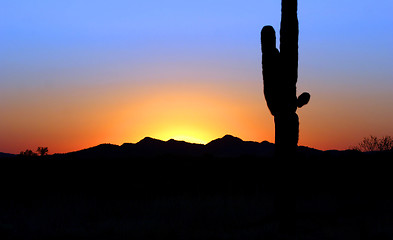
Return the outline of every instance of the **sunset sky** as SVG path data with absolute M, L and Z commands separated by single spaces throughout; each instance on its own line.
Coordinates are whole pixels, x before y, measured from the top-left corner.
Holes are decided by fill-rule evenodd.
M 252 141 L 274 141 L 274 123 L 264 100 L 261 69 L 260 30 L 265 25 L 271 25 L 279 31 L 281 2 L 277 0 L 203 0 L 195 1 L 173 0 L 162 1 L 90 0 L 52 1 L 4 0 L 0 9 L 0 152 L 17 153 L 28 148 L 34 150 L 39 146 L 47 146 L 51 153 L 69 152 L 105 143 L 121 144 L 125 142 L 136 142 L 147 136 L 167 140 L 171 138 L 204 143 L 228 134 Z M 312 94 L 310 103 L 298 111 L 300 119 L 300 144 L 320 149 L 345 149 L 371 134 L 376 136 L 393 135 L 393 0 L 333 0 L 327 1 L 299 0 L 299 19 L 300 25 L 298 94 L 306 90 Z

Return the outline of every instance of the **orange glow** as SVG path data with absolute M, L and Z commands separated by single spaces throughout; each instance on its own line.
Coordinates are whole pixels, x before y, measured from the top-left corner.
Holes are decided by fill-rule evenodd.
M 145 93 L 140 95 L 135 104 L 131 104 L 127 112 L 122 118 L 122 123 L 118 130 L 116 138 L 121 139 L 120 142 L 135 142 L 147 136 L 163 140 L 175 139 L 204 144 L 216 138 L 222 137 L 226 134 L 232 134 L 246 139 L 255 138 L 252 140 L 262 141 L 266 135 L 265 126 L 258 121 L 259 117 L 254 115 L 262 112 L 255 109 L 256 108 L 263 109 L 257 104 L 251 104 L 247 103 L 247 98 L 241 99 L 231 98 L 226 89 L 221 95 L 217 95 L 217 89 L 200 86 L 185 86 L 181 87 L 172 85 L 154 90 L 150 89 L 149 93 Z
M 81 86 L 54 87 L 43 91 L 37 88 L 12 93 L 2 92 L 0 96 L 0 108 L 4 113 L 0 119 L 0 152 L 17 153 L 28 148 L 34 150 L 39 146 L 49 147 L 50 154 L 74 151 L 105 143 L 121 144 L 126 142 L 135 143 L 148 136 L 166 141 L 172 139 L 204 144 L 228 134 L 234 135 L 246 141 L 266 141 L 274 142 L 274 121 L 268 110 L 263 96 L 261 78 L 243 85 L 229 76 L 214 79 L 207 76 L 190 78 L 191 74 L 186 72 L 176 78 L 170 74 L 160 78 L 153 75 L 141 82 L 135 83 L 128 79 L 104 84 L 96 84 Z M 393 135 L 391 128 L 392 111 L 384 111 L 382 106 L 388 106 L 384 99 L 389 99 L 390 91 L 382 92 L 367 98 L 360 92 L 355 95 L 347 95 L 348 89 L 343 89 L 342 94 L 331 95 L 331 91 L 311 87 L 307 89 L 312 95 L 310 103 L 298 111 L 300 122 L 300 135 L 299 144 L 324 150 L 331 149 L 345 149 L 371 134 L 378 136 Z M 172 79 L 187 79 L 182 81 Z M 155 81 L 157 77 L 162 81 Z M 199 78 L 206 79 L 200 82 Z M 367 99 L 373 99 L 372 103 Z
M 57 153 L 74 151 L 105 143 L 121 144 L 127 142 L 135 143 L 147 136 L 163 140 L 173 139 L 205 144 L 226 134 L 232 134 L 245 140 L 264 141 L 262 140 L 274 141 L 273 122 L 261 103 L 263 99 L 256 90 L 254 94 L 250 94 L 238 87 L 228 85 L 225 89 L 218 84 L 203 83 L 190 85 L 172 81 L 161 85 L 137 88 L 124 84 L 88 87 L 54 89 L 50 92 L 21 92 L 22 99 L 13 100 L 12 104 L 4 106 L 8 113 L 1 119 L 0 134 L 9 138 L 1 138 L 1 151 L 16 153 L 28 148 L 34 150 L 39 146 L 48 146 L 50 153 Z

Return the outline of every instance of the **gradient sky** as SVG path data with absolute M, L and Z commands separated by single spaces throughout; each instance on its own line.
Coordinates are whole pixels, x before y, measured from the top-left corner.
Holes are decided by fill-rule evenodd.
M 0 9 L 0 152 L 17 153 L 28 148 L 35 150 L 39 146 L 49 146 L 50 153 L 74 151 L 104 143 L 121 144 L 125 142 L 136 142 L 146 136 L 167 140 L 172 138 L 204 143 L 227 134 L 254 141 L 274 141 L 274 124 L 263 97 L 261 68 L 260 29 L 265 25 L 273 25 L 278 31 L 280 20 L 280 0 L 253 0 L 233 1 L 225 0 L 174 1 L 76 0 L 60 1 L 4 0 Z M 310 103 L 298 111 L 300 119 L 300 144 L 321 149 L 345 149 L 371 134 L 376 136 L 393 135 L 393 20 L 391 0 L 372 1 L 334 0 L 327 1 L 299 0 L 299 17 L 300 27 L 298 92 L 309 91 L 312 97 Z

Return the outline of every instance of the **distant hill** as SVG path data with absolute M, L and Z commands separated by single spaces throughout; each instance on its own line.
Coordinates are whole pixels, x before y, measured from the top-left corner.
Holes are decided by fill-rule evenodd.
M 6 153 L 4 153 L 0 152 L 0 158 L 7 158 L 16 156 L 17 155 Z
M 258 142 L 246 141 L 241 140 L 240 138 L 229 135 L 225 135 L 224 137 L 214 140 L 210 142 L 206 145 L 206 151 L 210 154 L 221 157 L 230 157 L 249 156 L 268 157 L 273 156 L 274 150 L 274 144 L 270 143 L 266 141 L 259 143 Z
M 245 141 L 237 137 L 226 135 L 224 137 L 213 140 L 205 145 L 185 142 L 172 139 L 167 141 L 158 140 L 153 138 L 147 137 L 136 143 L 125 143 L 120 146 L 111 144 L 103 144 L 86 149 L 65 154 L 65 155 L 73 157 L 94 158 L 101 157 L 148 157 L 171 156 L 180 156 L 199 157 L 203 156 L 226 157 L 240 157 L 244 156 L 265 157 L 272 157 L 274 153 L 274 144 L 266 141 L 261 142 Z M 323 153 L 323 151 L 307 147 L 302 146 L 298 148 L 300 154 L 307 156 L 317 155 Z

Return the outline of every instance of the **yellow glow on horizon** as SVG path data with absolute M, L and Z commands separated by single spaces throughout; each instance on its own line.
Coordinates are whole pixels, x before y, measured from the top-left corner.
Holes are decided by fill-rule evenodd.
M 198 131 L 197 129 L 181 127 L 179 128 L 174 127 L 174 128 L 167 129 L 164 131 L 160 132 L 156 135 L 158 139 L 165 141 L 172 139 L 180 141 L 185 141 L 191 143 L 205 144 L 209 142 L 210 140 L 206 133 L 201 132 L 203 131 Z
M 238 89 L 227 92 L 231 90 L 205 86 L 202 84 L 193 86 L 189 85 L 184 86 L 175 84 L 151 88 L 147 91 L 141 91 L 137 94 L 133 96 L 134 100 L 129 102 L 121 118 L 117 119 L 115 127 L 116 131 L 109 142 L 114 142 L 120 144 L 127 142 L 134 143 L 139 141 L 145 137 L 150 137 L 166 141 L 172 139 L 194 143 L 205 144 L 215 139 L 220 138 L 227 134 L 239 137 L 246 140 L 255 140 L 253 141 L 271 140 L 270 133 L 266 130 L 268 125 L 260 121 L 264 114 L 257 100 L 251 101 Z
M 204 144 L 204 145 L 208 143 L 207 141 L 201 140 L 191 136 L 174 136 L 176 137 L 172 137 L 172 139 L 180 141 L 184 141 L 186 142 L 200 144 Z

